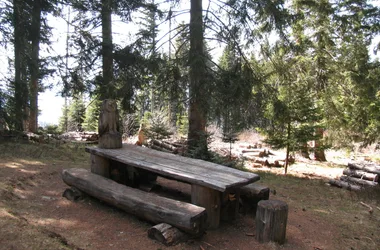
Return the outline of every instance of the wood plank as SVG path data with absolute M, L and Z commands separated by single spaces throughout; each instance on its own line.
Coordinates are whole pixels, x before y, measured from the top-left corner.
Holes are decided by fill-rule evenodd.
M 245 185 L 256 181 L 260 179 L 259 175 L 230 168 L 220 165 L 200 160 L 187 158 L 180 156 L 157 151 L 128 144 L 124 144 L 122 149 L 114 150 L 101 149 L 94 147 L 86 147 L 87 152 L 109 158 L 115 160 L 165 176 L 186 182 L 206 186 L 223 192 L 228 189 Z
M 219 171 L 204 168 L 202 165 L 186 164 L 182 164 L 175 159 L 167 159 L 162 157 L 158 157 L 147 154 L 156 150 L 150 150 L 150 148 L 148 152 L 142 152 L 139 150 L 125 150 L 120 152 L 110 151 L 105 154 L 101 154 L 105 157 L 115 157 L 119 161 L 125 161 L 132 165 L 130 160 L 135 160 L 145 162 L 154 163 L 149 165 L 152 166 L 157 165 L 156 171 L 160 165 L 164 169 L 159 171 L 167 170 L 169 171 L 173 170 L 179 174 L 183 174 L 198 175 L 194 178 L 198 179 L 203 177 L 206 178 L 214 178 L 222 182 L 226 182 L 226 184 L 220 184 L 228 186 L 230 182 L 241 182 L 242 178 L 237 177 L 233 175 L 223 173 L 220 169 L 216 169 Z M 98 150 L 100 154 L 105 150 Z M 132 149 L 136 149 L 138 147 L 132 147 Z M 140 164 L 139 168 L 140 167 L 145 167 Z M 151 168 L 148 170 L 152 170 Z
M 176 227 L 186 232 L 197 235 L 202 233 L 205 229 L 205 224 L 207 215 L 205 208 L 191 204 L 162 197 L 136 189 L 131 188 L 117 183 L 111 180 L 92 173 L 84 169 L 72 168 L 74 169 L 67 169 L 62 171 L 62 178 L 65 183 L 76 188 L 89 195 L 97 198 L 135 215 L 149 221 L 156 223 L 167 223 Z
M 172 160 L 177 163 L 183 163 L 187 166 L 192 166 L 203 167 L 201 168 L 213 171 L 217 171 L 221 173 L 228 173 L 229 175 L 233 175 L 239 177 L 244 178 L 256 176 L 255 174 L 238 170 L 236 169 L 225 167 L 225 166 L 209 162 L 197 159 L 194 159 L 172 154 L 150 149 L 149 148 L 137 147 L 135 145 L 127 144 L 123 144 L 123 151 L 130 151 L 136 154 L 142 155 L 144 157 L 151 157 L 163 159 Z M 94 150 L 98 152 L 105 151 L 95 147 L 87 147 L 86 151 L 92 153 Z

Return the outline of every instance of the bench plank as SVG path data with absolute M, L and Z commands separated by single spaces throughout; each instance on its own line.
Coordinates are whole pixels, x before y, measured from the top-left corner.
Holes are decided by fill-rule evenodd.
M 128 144 L 123 144 L 123 148 L 119 149 L 103 149 L 95 147 L 87 147 L 86 151 L 92 154 L 100 156 L 121 162 L 125 164 L 143 169 L 156 173 L 163 176 L 174 178 L 174 179 L 211 188 L 223 192 L 230 189 L 246 185 L 247 184 L 252 183 L 260 179 L 258 175 L 251 173 L 242 171 L 216 164 L 201 160 L 188 158 L 137 146 Z
M 203 233 L 206 227 L 206 222 L 207 214 L 205 208 L 191 204 L 170 199 L 125 186 L 117 183 L 111 180 L 83 169 L 74 168 L 62 170 L 62 178 L 65 183 L 76 188 L 89 195 L 97 198 L 144 219 L 156 223 L 167 223 L 176 227 L 188 233 L 196 235 Z

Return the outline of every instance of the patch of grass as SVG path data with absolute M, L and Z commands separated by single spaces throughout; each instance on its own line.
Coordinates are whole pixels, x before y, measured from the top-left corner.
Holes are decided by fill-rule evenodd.
M 87 159 L 89 157 L 85 150 L 85 145 L 81 144 L 74 143 L 56 144 L 40 144 L 36 143 L 16 142 L 9 142 L 5 143 L 0 143 L 0 157 L 5 158 L 18 158 L 31 159 L 43 161 L 49 161 L 53 160 L 62 161 L 70 161 L 74 162 L 81 161 L 85 158 Z
M 380 204 L 380 188 L 367 189 L 360 192 L 355 192 L 328 186 L 324 180 L 303 179 L 293 176 L 278 175 L 266 172 L 257 172 L 261 178 L 261 182 L 268 186 L 272 190 L 271 199 L 277 199 L 286 201 L 290 207 L 299 210 L 308 211 L 327 222 L 337 225 L 340 229 L 341 238 L 336 239 L 339 249 L 350 249 L 351 245 L 355 249 L 376 249 L 380 244 L 380 238 L 377 236 L 380 235 L 380 212 L 377 208 Z M 373 213 L 368 213 L 369 209 L 359 203 L 364 202 L 373 208 Z M 275 189 L 276 195 L 272 194 Z

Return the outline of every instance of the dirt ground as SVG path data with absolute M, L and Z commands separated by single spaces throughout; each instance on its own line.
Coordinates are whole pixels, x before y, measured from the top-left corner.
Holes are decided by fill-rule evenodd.
M 327 187 L 323 180 L 323 175 L 334 175 L 343 170 L 338 167 L 332 167 L 327 164 L 319 167 L 313 163 L 305 163 L 303 169 L 293 166 L 289 169 L 296 177 L 288 177 L 259 172 L 262 177 L 261 184 L 269 186 L 272 190 L 271 199 L 279 199 L 289 203 L 289 214 L 287 228 L 286 243 L 281 246 L 274 243 L 259 244 L 254 237 L 255 229 L 253 214 L 239 215 L 238 219 L 231 223 L 222 223 L 219 229 L 207 231 L 201 238 L 190 240 L 171 247 L 167 247 L 147 237 L 147 231 L 152 225 L 122 211 L 89 197 L 77 202 L 72 202 L 61 196 L 67 187 L 60 177 L 63 169 L 72 167 L 89 168 L 89 155 L 82 153 L 74 157 L 75 152 L 85 150 L 82 146 L 65 152 L 63 156 L 53 148 L 46 148 L 57 156 L 44 157 L 45 148 L 41 149 L 39 145 L 17 146 L 9 143 L 0 145 L 0 152 L 6 148 L 8 153 L 0 153 L 0 249 L 158 249 L 270 249 L 378 249 L 380 242 L 380 209 L 369 215 L 367 209 L 359 205 L 357 198 L 351 198 L 352 210 L 343 211 L 338 205 L 352 196 L 349 191 Z M 188 186 L 178 183 L 171 184 L 184 193 L 188 192 Z M 374 207 L 379 206 L 379 201 L 365 200 Z M 309 180 L 316 173 L 322 180 Z M 358 211 L 354 215 L 351 211 Z

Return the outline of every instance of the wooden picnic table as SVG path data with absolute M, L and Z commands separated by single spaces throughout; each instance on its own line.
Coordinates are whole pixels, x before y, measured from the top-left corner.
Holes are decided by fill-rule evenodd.
M 102 175 L 109 178 L 110 164 L 114 161 L 125 164 L 126 168 L 133 168 L 140 169 L 165 177 L 191 184 L 191 203 L 206 208 L 208 217 L 209 228 L 217 228 L 221 219 L 232 219 L 237 215 L 240 192 L 240 187 L 258 181 L 261 177 L 252 173 L 242 171 L 206 161 L 171 154 L 129 144 L 123 144 L 123 147 L 119 149 L 106 149 L 95 147 L 86 147 L 86 152 L 91 153 L 91 172 Z

